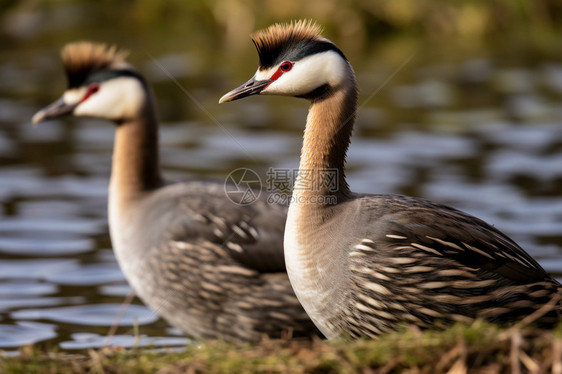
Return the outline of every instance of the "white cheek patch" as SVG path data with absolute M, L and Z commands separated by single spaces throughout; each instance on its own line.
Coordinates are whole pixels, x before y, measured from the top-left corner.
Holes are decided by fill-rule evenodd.
M 83 98 L 86 94 L 87 88 L 83 87 L 81 88 L 76 88 L 65 91 L 63 95 L 63 100 L 65 104 L 72 105 L 78 104 Z
M 273 67 L 275 68 L 264 69 L 266 70 L 260 70 L 258 69 L 255 74 L 255 79 L 259 81 L 262 80 L 269 80 L 273 74 L 277 71 L 278 67 Z
M 305 95 L 317 88 L 328 83 L 331 87 L 336 87 L 343 83 L 349 74 L 349 64 L 336 51 L 327 51 L 306 57 L 295 62 L 291 70 L 282 74 L 277 80 L 273 82 L 260 93 L 263 94 L 271 94 L 295 96 L 300 96 Z M 278 65 L 274 68 L 266 70 L 271 75 L 278 69 Z
M 146 99 L 145 89 L 142 85 L 136 78 L 126 77 L 120 77 L 100 83 L 98 92 L 94 93 L 85 101 L 76 107 L 74 114 L 78 116 L 85 116 L 103 118 L 110 120 L 118 120 L 130 118 L 137 116 Z

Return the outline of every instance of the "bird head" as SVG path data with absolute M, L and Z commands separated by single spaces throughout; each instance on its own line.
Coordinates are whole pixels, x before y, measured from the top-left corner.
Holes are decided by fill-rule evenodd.
M 68 114 L 105 119 L 118 122 L 134 117 L 138 114 L 146 98 L 146 84 L 143 78 L 125 60 L 127 52 L 119 51 L 113 46 L 88 42 L 79 42 L 66 45 L 62 50 L 61 55 L 67 79 L 68 86 L 61 98 L 36 113 L 31 120 L 36 123 Z
M 354 79 L 350 65 L 341 50 L 334 44 L 320 35 L 321 29 L 318 25 L 310 21 L 300 21 L 289 24 L 275 24 L 252 35 L 252 40 L 257 50 L 259 57 L 259 66 L 254 76 L 247 82 L 224 95 L 218 102 L 222 103 L 253 95 L 279 95 L 301 97 L 313 100 L 318 98 Z

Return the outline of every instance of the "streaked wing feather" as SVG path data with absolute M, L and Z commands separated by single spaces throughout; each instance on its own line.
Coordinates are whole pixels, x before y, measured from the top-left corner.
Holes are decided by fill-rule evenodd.
M 194 187 L 191 183 L 188 191 L 169 191 L 178 195 L 178 199 L 166 199 L 169 203 L 181 207 L 175 210 L 175 216 L 171 220 L 171 224 L 165 231 L 171 240 L 191 242 L 198 240 L 205 240 L 221 246 L 231 257 L 242 265 L 260 272 L 268 272 L 285 271 L 285 266 L 283 252 L 283 236 L 287 210 L 286 207 L 269 204 L 263 194 L 257 201 L 252 204 L 241 206 L 229 201 L 221 183 L 203 185 L 200 190 Z
M 504 277 L 517 282 L 531 282 L 544 280 L 546 272 L 536 261 L 511 239 L 492 226 L 479 219 L 453 208 L 425 200 L 393 195 L 393 211 L 386 211 L 382 217 L 377 217 L 378 222 L 387 221 L 380 233 L 390 245 L 416 245 L 429 248 L 462 265 L 471 268 L 479 268 L 497 273 Z

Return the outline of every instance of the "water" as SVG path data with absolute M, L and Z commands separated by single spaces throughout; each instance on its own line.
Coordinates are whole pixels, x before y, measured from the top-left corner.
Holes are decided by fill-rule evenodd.
M 460 208 L 491 223 L 515 239 L 550 272 L 562 279 L 562 63 L 552 59 L 529 65 L 521 60 L 504 67 L 501 60 L 475 56 L 449 63 L 416 59 L 373 98 L 369 98 L 396 66 L 356 64 L 361 90 L 359 118 L 348 158 L 349 179 L 352 189 L 359 192 L 400 193 L 425 197 Z M 10 351 L 27 344 L 39 343 L 71 350 L 110 345 L 182 346 L 188 341 L 137 300 L 125 311 L 120 305 L 130 290 L 112 254 L 107 225 L 106 201 L 113 135 L 113 125 L 99 120 L 65 119 L 32 127 L 29 120 L 35 111 L 59 95 L 65 84 L 53 49 L 63 44 L 50 42 L 49 48 L 13 47 L 0 56 L 0 349 Z M 181 82 L 208 113 L 192 102 L 152 59 L 154 46 L 145 46 L 152 56 L 138 53 L 133 60 L 154 87 L 163 123 L 161 127 L 162 166 L 168 178 L 177 179 L 193 176 L 223 180 L 236 167 L 251 167 L 264 177 L 268 167 L 297 167 L 307 103 L 283 98 L 256 98 L 218 107 L 217 98 L 250 76 L 255 66 L 242 66 L 237 77 L 223 79 L 225 70 L 205 69 L 199 54 L 169 50 L 153 56 Z M 106 334 L 117 320 L 119 324 L 116 335 L 108 341 Z M 134 337 L 136 324 L 141 337 Z

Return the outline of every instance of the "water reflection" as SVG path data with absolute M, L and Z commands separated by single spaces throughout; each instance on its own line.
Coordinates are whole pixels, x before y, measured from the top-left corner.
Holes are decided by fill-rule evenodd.
M 31 322 L 25 322 L 21 321 L 14 324 L 7 325 L 5 324 L 0 324 L 0 348 L 15 348 L 53 338 L 57 336 L 56 329 L 56 325 Z
M 180 337 L 163 337 L 153 336 L 155 337 L 141 336 L 137 337 L 128 335 L 115 335 L 110 337 L 87 333 L 77 333 L 72 335 L 73 340 L 65 341 L 60 344 L 60 348 L 74 350 L 79 349 L 100 348 L 106 346 L 114 346 L 131 348 L 132 347 L 149 347 L 153 348 L 164 347 L 184 347 L 191 342 L 189 339 Z
M 63 285 L 73 285 L 77 286 L 84 285 L 101 285 L 118 281 L 124 281 L 125 279 L 118 265 L 114 261 L 106 263 L 100 263 L 84 265 L 78 268 L 61 273 L 53 273 L 46 277 L 45 276 L 46 281 Z
M 43 279 L 50 274 L 65 272 L 77 268 L 79 262 L 78 258 L 72 259 L 43 259 L 39 258 L 20 260 L 15 260 L 2 258 L 0 262 L 0 279 Z
M 44 320 L 89 326 L 105 326 L 110 327 L 113 323 L 118 322 L 120 326 L 126 326 L 143 325 L 155 322 L 158 318 L 157 314 L 146 307 L 139 305 L 134 305 L 124 306 L 121 304 L 98 304 L 94 305 L 79 305 L 63 307 L 36 309 L 27 309 L 14 312 L 10 315 L 15 319 L 32 320 Z

